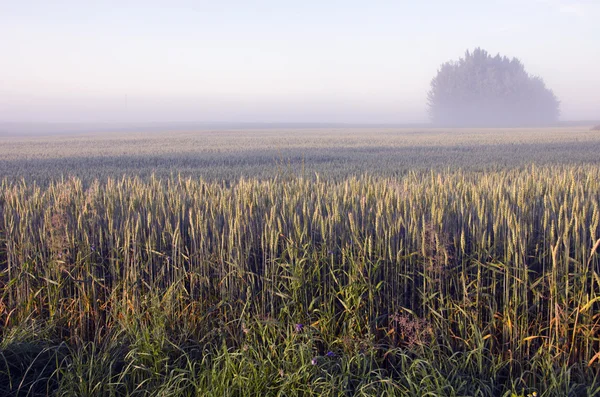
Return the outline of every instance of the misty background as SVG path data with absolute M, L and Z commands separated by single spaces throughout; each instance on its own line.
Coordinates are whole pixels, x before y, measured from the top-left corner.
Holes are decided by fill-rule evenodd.
M 589 0 L 570 1 L 564 0 L 429 1 L 416 2 L 382 1 L 218 1 L 119 1 L 85 2 L 66 0 L 53 2 L 0 0 L 0 133 L 19 123 L 88 123 L 116 123 L 127 128 L 128 123 L 180 123 L 181 129 L 198 122 L 257 123 L 423 123 L 428 121 L 426 92 L 442 63 L 457 59 L 469 48 L 481 47 L 490 52 L 518 58 L 530 74 L 540 76 L 561 102 L 561 121 L 600 119 L 600 24 L 600 2 Z

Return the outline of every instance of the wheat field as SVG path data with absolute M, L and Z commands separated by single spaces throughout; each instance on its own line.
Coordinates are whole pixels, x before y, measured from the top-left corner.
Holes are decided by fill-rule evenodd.
M 600 138 L 587 129 L 530 130 L 376 130 L 312 130 L 181 133 L 151 135 L 2 138 L 0 166 L 4 174 L 0 190 L 0 395 L 116 396 L 498 396 L 590 396 L 600 394 Z

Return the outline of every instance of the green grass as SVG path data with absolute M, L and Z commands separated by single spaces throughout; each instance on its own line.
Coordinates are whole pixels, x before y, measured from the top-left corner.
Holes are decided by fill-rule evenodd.
M 537 392 L 539 396 L 582 396 L 600 393 L 600 167 L 583 151 L 577 161 L 509 167 L 452 167 L 452 157 L 444 158 L 447 167 L 416 168 L 394 175 L 381 168 L 356 176 L 351 166 L 345 175 L 311 175 L 284 163 L 274 177 L 228 178 L 229 172 L 209 178 L 145 176 L 148 168 L 115 178 L 60 178 L 50 172 L 42 183 L 32 176 L 16 181 L 9 174 L 0 187 L 0 395 L 111 396 L 329 396 L 512 396 Z M 464 147 L 466 141 L 489 133 L 464 132 L 443 147 Z M 537 133 L 512 132 L 505 139 L 533 141 Z M 549 137 L 565 140 L 562 150 L 575 142 L 560 134 Z M 530 151 L 532 156 L 550 143 L 542 141 Z M 366 169 L 374 163 L 353 161 Z M 471 143 L 491 150 L 490 143 Z M 422 136 L 425 147 L 432 134 Z

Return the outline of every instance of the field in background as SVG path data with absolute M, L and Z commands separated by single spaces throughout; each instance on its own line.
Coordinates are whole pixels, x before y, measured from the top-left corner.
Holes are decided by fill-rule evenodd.
M 532 130 L 431 130 L 363 129 L 202 132 L 192 133 L 0 138 L 0 169 L 5 179 L 0 186 L 0 394 L 12 395 L 143 396 L 149 395 L 422 396 L 507 396 L 538 392 L 538 396 L 582 396 L 600 394 L 600 135 L 585 128 Z
M 600 160 L 600 134 L 585 127 L 537 129 L 433 129 L 425 130 L 403 129 L 373 129 L 363 128 L 213 131 L 118 134 L 114 133 L 58 136 L 0 137 L 0 175 L 13 180 L 23 178 L 42 183 L 65 176 L 76 176 L 87 182 L 97 178 L 118 177 L 125 175 L 138 175 L 145 178 L 152 174 L 162 177 L 181 175 L 199 177 L 209 180 L 237 180 L 241 177 L 267 179 L 286 173 L 309 176 L 319 173 L 323 177 L 340 179 L 352 175 L 392 176 L 403 175 L 410 171 L 424 171 L 462 168 L 471 171 L 482 171 L 526 167 L 531 164 L 544 165 L 565 165 L 598 164 Z

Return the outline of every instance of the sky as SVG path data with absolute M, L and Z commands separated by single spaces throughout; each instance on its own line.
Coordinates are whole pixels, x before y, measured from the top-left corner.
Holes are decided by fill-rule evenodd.
M 541 76 L 561 101 L 561 120 L 600 120 L 600 0 L 530 0 L 442 1 L 230 0 L 192 1 L 82 0 L 0 0 L 0 122 L 329 122 L 352 123 L 410 123 L 427 121 L 426 98 L 430 83 L 442 63 L 460 58 L 466 50 L 481 47 L 491 53 L 520 58 L 529 74 Z

